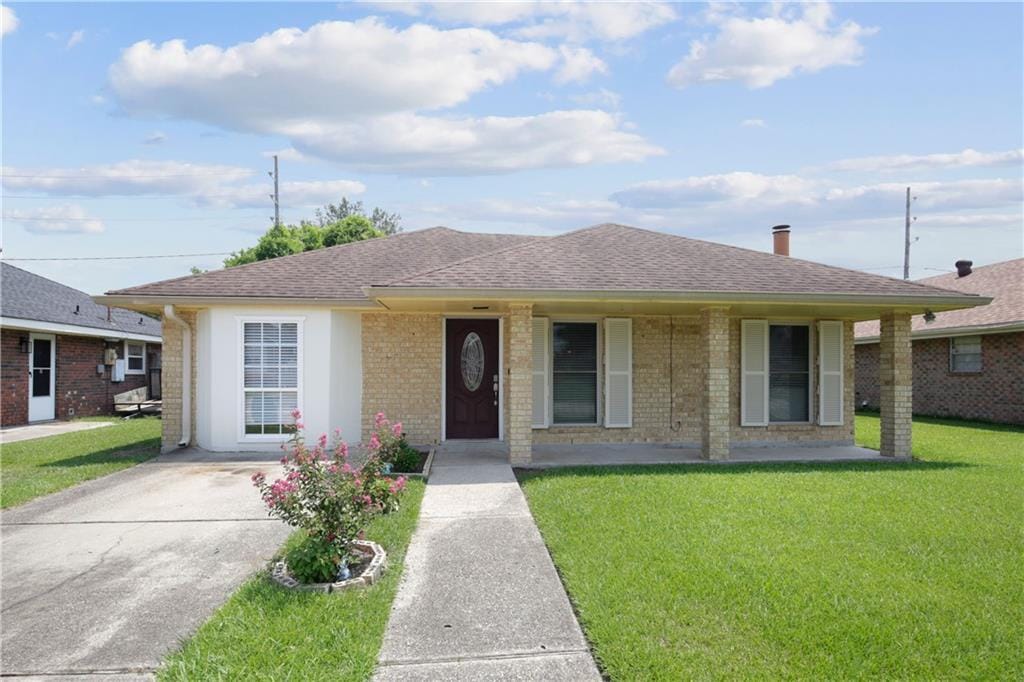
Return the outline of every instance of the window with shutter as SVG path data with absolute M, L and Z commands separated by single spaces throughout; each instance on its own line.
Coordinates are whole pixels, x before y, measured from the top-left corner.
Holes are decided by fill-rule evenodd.
M 612 428 L 626 428 L 632 426 L 632 346 L 631 319 L 605 319 L 605 426 Z
M 555 322 L 552 326 L 552 424 L 565 424 L 593 425 L 597 423 L 597 323 Z
M 247 437 L 260 436 L 278 436 L 289 433 L 295 421 L 291 414 L 299 405 L 300 350 L 298 322 L 245 321 L 242 325 L 244 433 Z
M 842 321 L 820 321 L 818 327 L 819 353 L 819 425 L 842 425 L 844 421 L 843 398 L 844 391 L 843 380 L 844 369 L 843 326 Z
M 550 422 L 548 414 L 549 404 L 548 380 L 549 374 L 549 344 L 550 338 L 548 318 L 533 318 L 532 345 L 532 424 L 533 428 L 547 428 Z

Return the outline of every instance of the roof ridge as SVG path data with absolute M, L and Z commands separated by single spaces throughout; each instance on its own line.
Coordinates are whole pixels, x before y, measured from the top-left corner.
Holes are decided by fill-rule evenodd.
M 551 238 L 532 235 L 515 235 L 508 233 L 472 233 L 460 232 L 460 234 L 485 234 L 489 236 L 507 236 L 529 238 L 524 243 L 512 245 L 508 247 L 486 252 L 434 267 L 412 273 L 407 274 L 399 278 L 385 282 L 383 286 L 390 286 L 401 281 L 433 273 L 451 267 L 469 262 L 486 256 L 490 256 L 503 253 L 528 246 L 532 243 L 532 239 L 536 238 L 549 239 L 553 240 L 565 235 L 557 235 Z

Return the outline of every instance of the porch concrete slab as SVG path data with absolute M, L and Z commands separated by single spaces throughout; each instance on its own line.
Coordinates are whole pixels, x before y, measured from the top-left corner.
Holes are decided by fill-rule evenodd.
M 224 468 L 222 464 L 174 463 L 148 462 L 3 512 L 1 534 L 3 566 L 0 602 L 4 674 L 59 679 L 144 679 L 253 572 L 265 564 L 289 533 L 289 527 L 259 512 L 259 498 L 249 482 L 249 467 Z
M 894 461 L 880 455 L 878 451 L 851 445 L 827 445 L 817 446 L 786 444 L 767 446 L 745 445 L 732 447 L 729 460 L 708 461 L 702 458 L 699 447 L 687 445 L 655 444 L 638 443 L 634 444 L 552 444 L 534 445 L 532 462 L 521 468 L 546 468 L 570 466 L 604 466 L 670 464 L 712 464 L 794 462 Z
M 541 656 L 517 657 L 429 663 L 382 667 L 374 678 L 380 682 L 459 682 L 472 679 L 477 682 L 534 681 L 564 680 L 599 682 L 602 678 L 589 653 L 575 653 L 563 654 L 557 653 Z
M 399 590 L 395 599 L 379 657 L 378 680 L 451 679 L 600 679 L 585 639 L 510 466 L 473 458 L 481 464 L 437 466 L 432 472 L 423 501 L 419 524 L 411 541 Z
M 10 427 L 0 429 L 0 442 L 5 444 L 86 430 L 110 426 L 114 422 L 78 421 L 53 421 L 49 422 Z
M 509 463 L 509 453 L 507 444 L 503 442 L 490 440 L 483 441 L 463 440 L 452 440 L 441 443 L 436 449 L 433 467 L 481 465 L 491 464 L 496 465 L 504 465 Z

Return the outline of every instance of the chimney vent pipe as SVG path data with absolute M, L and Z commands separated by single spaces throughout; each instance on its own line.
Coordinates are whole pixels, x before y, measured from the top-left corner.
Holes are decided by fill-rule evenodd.
M 955 264 L 958 276 L 960 278 L 968 276 L 972 273 L 972 269 L 973 261 L 967 260 L 958 260 Z
M 775 255 L 790 256 L 790 225 L 777 225 L 772 227 L 773 241 L 773 252 Z

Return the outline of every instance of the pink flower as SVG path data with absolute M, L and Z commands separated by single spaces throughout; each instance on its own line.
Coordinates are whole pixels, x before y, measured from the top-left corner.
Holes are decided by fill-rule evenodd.
M 333 433 L 335 438 L 341 438 L 342 433 L 340 428 L 335 428 Z
M 392 427 L 392 432 L 395 437 L 399 439 L 402 435 L 403 429 L 401 422 L 396 422 Z
M 262 485 L 265 481 L 265 474 L 262 472 L 256 472 L 252 475 L 251 480 L 254 485 L 258 486 Z
M 299 421 L 296 421 L 294 427 L 295 425 L 295 429 L 300 431 L 304 429 L 305 428 L 303 422 Z
M 367 446 L 369 450 L 379 450 L 381 446 L 381 442 L 380 439 L 376 433 L 372 434 L 369 442 Z
M 378 412 L 375 416 L 375 426 L 378 428 L 387 424 L 388 422 L 384 412 Z
M 368 495 L 363 495 L 362 498 L 363 502 L 367 505 L 371 505 L 372 503 L 372 498 Z
M 318 442 L 318 446 L 321 448 L 325 448 L 328 441 L 328 437 L 326 432 L 319 437 Z
M 301 420 L 302 413 L 301 412 L 298 408 L 296 408 L 291 411 L 291 416 L 297 421 Z

